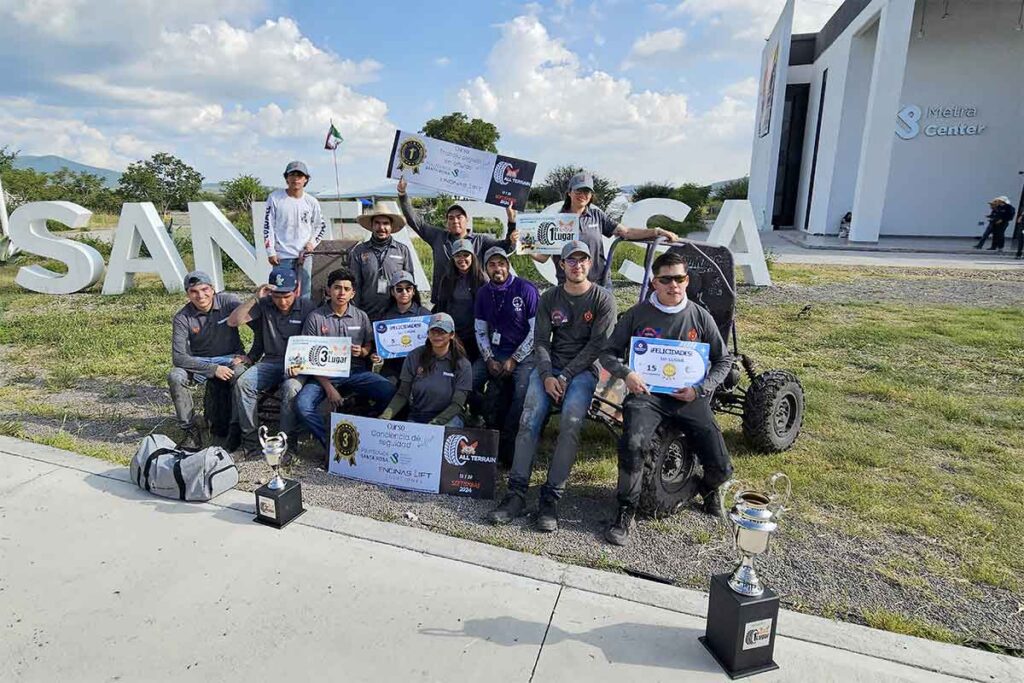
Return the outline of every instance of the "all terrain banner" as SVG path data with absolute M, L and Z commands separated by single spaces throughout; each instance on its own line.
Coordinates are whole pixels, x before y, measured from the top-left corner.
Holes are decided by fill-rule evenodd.
M 492 430 L 467 429 L 385 420 L 334 413 L 331 422 L 331 436 L 329 446 L 328 472 L 335 475 L 408 490 L 486 499 L 494 499 L 498 442 L 498 433 Z
M 451 195 L 502 206 L 525 207 L 536 167 L 536 163 L 475 149 L 399 130 L 395 135 L 387 172 L 389 178 L 405 177 L 408 182 L 417 183 Z

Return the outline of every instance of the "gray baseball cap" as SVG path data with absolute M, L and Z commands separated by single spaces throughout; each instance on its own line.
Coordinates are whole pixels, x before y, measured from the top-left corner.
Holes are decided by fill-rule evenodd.
M 561 258 L 565 259 L 575 253 L 583 253 L 590 257 L 592 256 L 590 248 L 585 242 L 578 240 L 574 240 L 564 245 L 561 252 Z
M 295 160 L 288 163 L 284 172 L 284 176 L 286 176 L 290 173 L 297 171 L 309 178 L 310 176 L 308 169 L 305 163 L 301 161 Z
M 455 330 L 455 324 L 453 318 L 448 314 L 443 312 L 432 315 L 429 322 L 428 329 L 440 329 L 448 333 L 453 333 Z
M 390 285 L 393 287 L 400 283 L 405 282 L 415 285 L 415 280 L 413 275 L 407 271 L 399 271 L 393 274 L 390 279 Z
M 569 191 L 572 191 L 580 189 L 589 189 L 593 190 L 594 186 L 593 177 L 588 173 L 582 172 L 574 175 L 569 182 Z
M 463 252 L 475 253 L 473 242 L 468 239 L 457 239 L 452 244 L 452 250 L 451 252 L 453 256 L 458 253 Z
M 485 252 L 483 263 L 486 264 L 495 256 L 499 256 L 507 262 L 508 262 L 508 255 L 504 249 L 499 246 L 493 246 Z
M 196 270 L 188 273 L 183 280 L 184 287 L 187 292 L 192 287 L 203 284 L 213 286 L 213 282 L 211 276 L 204 272 Z

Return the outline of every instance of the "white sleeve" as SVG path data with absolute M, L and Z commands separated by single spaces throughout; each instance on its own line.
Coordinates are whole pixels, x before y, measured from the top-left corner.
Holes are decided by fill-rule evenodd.
M 481 356 L 485 361 L 491 360 L 494 355 L 490 345 L 488 324 L 485 320 L 479 319 L 475 319 L 474 328 L 475 336 Z

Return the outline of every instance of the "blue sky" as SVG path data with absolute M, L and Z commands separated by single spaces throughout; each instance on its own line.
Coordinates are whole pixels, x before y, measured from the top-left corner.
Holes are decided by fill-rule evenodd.
M 282 0 L 108 0 L 100 4 L 73 0 L 0 0 L 0 57 L 6 66 L 0 84 L 0 142 L 31 154 L 56 154 L 113 170 L 158 151 L 172 151 L 215 181 L 250 172 L 275 185 L 287 160 L 300 157 L 311 165 L 313 190 L 333 189 L 333 168 L 322 142 L 332 116 L 346 139 L 339 158 L 343 189 L 352 190 L 381 183 L 394 129 L 417 129 L 429 118 L 460 110 L 495 123 L 501 132 L 500 151 L 537 162 L 540 175 L 557 164 L 577 163 L 625 184 L 649 180 L 710 182 L 747 173 L 760 52 L 785 0 L 598 0 L 395 2 L 294 2 Z M 840 0 L 796 0 L 796 31 L 818 30 Z

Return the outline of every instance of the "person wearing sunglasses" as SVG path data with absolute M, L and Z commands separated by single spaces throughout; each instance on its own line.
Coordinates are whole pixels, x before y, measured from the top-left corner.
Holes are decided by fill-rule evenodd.
M 280 430 L 287 433 L 290 451 L 297 442 L 298 419 L 295 410 L 295 401 L 303 382 L 285 368 L 285 356 L 289 338 L 301 333 L 305 318 L 315 307 L 311 299 L 302 297 L 301 284 L 294 269 L 288 266 L 277 266 L 270 272 L 269 283 L 260 287 L 253 297 L 233 310 L 227 320 L 227 325 L 234 328 L 247 324 L 254 328 L 254 343 L 249 355 L 254 364 L 239 377 L 233 387 L 234 402 L 240 429 L 241 445 L 246 457 L 259 457 L 262 453 L 257 434 L 258 424 L 257 411 L 260 394 L 280 387 Z
M 472 367 L 455 332 L 455 321 L 446 312 L 432 315 L 429 325 L 427 343 L 413 350 L 404 360 L 397 392 L 379 419 L 394 420 L 407 409 L 407 419 L 412 422 L 459 427 L 464 426 L 463 413 L 469 393 L 472 389 Z
M 611 288 L 611 272 L 605 273 L 605 260 L 602 236 L 617 237 L 627 240 L 642 240 L 661 237 L 672 243 L 678 239 L 677 235 L 661 228 L 631 228 L 623 226 L 612 219 L 600 208 L 593 205 L 594 191 L 594 182 L 590 173 L 582 172 L 575 175 L 570 179 L 566 195 L 560 213 L 574 213 L 579 216 L 580 230 L 580 239 L 590 247 L 592 266 L 587 278 L 607 289 Z M 558 284 L 565 283 L 565 273 L 559 264 L 559 257 L 555 256 L 555 267 Z M 542 262 L 548 259 L 549 255 L 533 255 L 534 260 Z
M 689 445 L 695 452 L 703 468 L 703 476 L 697 488 L 703 499 L 704 512 L 717 516 L 721 515 L 721 499 L 718 489 L 733 474 L 730 457 L 709 403 L 717 386 L 726 378 L 732 366 L 732 358 L 713 318 L 709 312 L 687 298 L 686 289 L 689 281 L 685 259 L 677 252 L 669 251 L 660 255 L 653 263 L 653 290 L 648 297 L 625 312 L 617 323 L 600 356 L 601 365 L 614 377 L 624 380 L 629 394 L 623 402 L 623 432 L 618 445 L 617 513 L 605 536 L 607 542 L 625 546 L 634 523 L 641 492 L 646 451 L 657 428 L 663 420 L 674 420 L 683 428 Z M 698 386 L 679 389 L 670 394 L 652 394 L 643 379 L 623 361 L 628 358 L 632 336 L 701 342 L 709 345 L 710 367 L 703 381 Z
M 430 315 L 431 311 L 423 305 L 420 294 L 415 284 L 413 275 L 407 271 L 399 271 L 392 276 L 390 282 L 390 302 L 380 319 L 389 320 Z M 403 366 L 404 358 L 396 358 L 382 359 L 378 354 L 373 354 L 370 359 L 374 365 L 382 364 L 380 374 L 397 382 Z
M 565 277 L 563 284 L 546 290 L 541 296 L 537 311 L 534 344 L 535 369 L 531 373 L 517 435 L 507 494 L 488 518 L 493 524 L 507 524 L 522 513 L 542 429 L 553 406 L 558 405 L 561 409 L 557 438 L 534 522 L 535 529 L 544 532 L 556 532 L 558 525 L 557 504 L 563 493 L 579 448 L 580 433 L 598 381 L 599 371 L 595 363 L 615 322 L 616 311 L 614 298 L 609 291 L 591 282 L 588 277 L 592 262 L 590 248 L 583 241 L 571 241 L 563 247 L 560 261 Z

